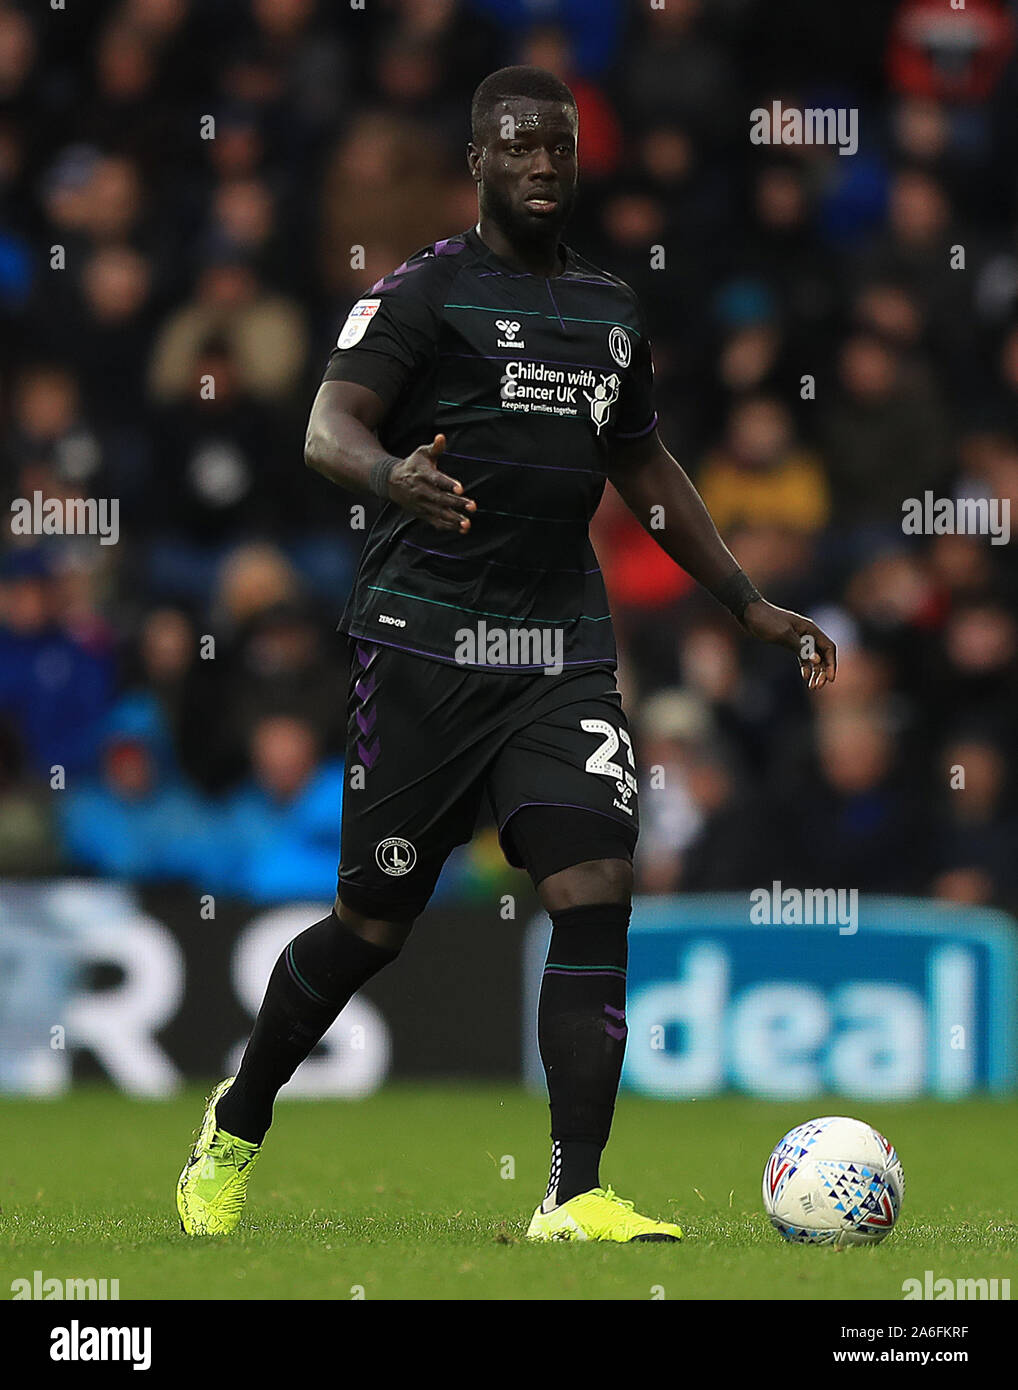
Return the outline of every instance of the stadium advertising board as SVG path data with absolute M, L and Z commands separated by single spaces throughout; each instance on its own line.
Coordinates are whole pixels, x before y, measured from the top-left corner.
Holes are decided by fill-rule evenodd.
M 54 1096 L 81 1080 L 106 1080 L 132 1095 L 157 1097 L 171 1094 L 187 1081 L 229 1075 L 238 1061 L 273 963 L 287 941 L 328 912 L 332 903 L 308 901 L 264 909 L 238 900 L 216 901 L 212 917 L 206 901 L 189 891 L 139 890 L 106 881 L 60 880 L 0 884 L 0 1091 Z M 281 1094 L 291 1098 L 353 1098 L 373 1092 L 388 1078 L 520 1076 L 521 930 L 491 911 L 443 905 L 423 919 L 397 962 L 357 994 Z M 484 987 L 493 978 L 500 982 L 497 991 Z
M 702 1097 L 731 1089 L 774 1099 L 802 1099 L 823 1094 L 841 1094 L 876 1100 L 904 1099 L 924 1094 L 953 1099 L 979 1090 L 1004 1091 L 1015 1085 L 1015 997 L 1017 924 L 1004 913 L 907 899 L 859 898 L 858 930 L 846 935 L 835 926 L 753 924 L 746 895 L 637 899 L 631 921 L 627 1011 L 629 1032 L 623 1084 L 646 1095 L 677 1098 Z M 525 1067 L 531 1083 L 543 1084 L 531 1021 L 548 938 L 546 919 L 537 918 L 530 925 L 524 966 L 531 998 L 524 1014 Z
M 950 1098 L 1015 1086 L 1016 923 L 1003 913 L 902 899 L 859 898 L 858 931 L 843 935 L 836 926 L 753 924 L 744 895 L 636 900 L 630 936 L 628 1042 L 623 1084 L 642 1094 L 679 1099 L 736 1090 L 767 1098 L 798 1099 L 829 1093 L 878 1100 L 928 1095 Z M 233 900 L 204 917 L 202 900 L 188 892 L 136 890 L 109 882 L 62 879 L 0 886 L 0 1091 L 56 1095 L 80 1078 L 106 1079 L 132 1095 L 168 1095 L 189 1079 L 226 1075 L 235 1067 L 273 961 L 287 940 L 328 911 L 328 904 L 305 902 L 267 909 Z M 370 1093 L 390 1078 L 524 1075 L 539 1089 L 544 1083 L 536 1046 L 536 1001 L 548 942 L 548 918 L 538 914 L 524 932 L 478 908 L 443 905 L 425 916 L 398 961 L 357 995 L 285 1090 L 292 1097 L 354 1097 Z

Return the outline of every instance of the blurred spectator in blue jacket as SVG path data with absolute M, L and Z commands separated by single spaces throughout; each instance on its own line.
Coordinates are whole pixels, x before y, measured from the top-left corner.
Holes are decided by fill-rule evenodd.
M 249 744 L 251 779 L 228 798 L 207 863 L 208 883 L 216 882 L 218 890 L 262 902 L 299 898 L 328 898 L 333 895 L 339 858 L 339 833 L 344 771 L 341 760 L 319 761 L 318 733 L 308 720 L 288 715 L 271 715 L 256 722 Z
M 93 779 L 70 779 L 58 805 L 69 860 L 74 864 L 97 873 L 129 877 L 144 883 L 195 879 L 211 828 L 210 808 L 175 771 L 170 734 L 156 700 L 151 695 L 126 696 L 113 711 L 104 727 L 100 776 Z
M 8 553 L 0 570 L 0 712 L 16 721 L 31 771 L 48 779 L 57 764 L 70 776 L 92 767 L 96 752 L 99 723 L 114 701 L 114 675 L 112 653 L 66 629 L 60 622 L 57 586 L 50 558 L 39 548 Z

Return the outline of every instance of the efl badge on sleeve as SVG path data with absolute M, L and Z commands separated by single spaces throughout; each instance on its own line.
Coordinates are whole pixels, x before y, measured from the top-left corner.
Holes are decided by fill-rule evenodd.
M 360 299 L 351 309 L 337 342 L 338 349 L 347 349 L 357 344 L 364 335 L 370 321 L 380 306 L 381 300 L 377 298 Z

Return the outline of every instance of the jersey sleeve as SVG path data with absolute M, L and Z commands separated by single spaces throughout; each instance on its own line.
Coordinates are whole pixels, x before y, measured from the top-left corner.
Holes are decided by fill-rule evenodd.
M 643 315 L 638 309 L 638 330 L 628 334 L 631 345 L 631 360 L 624 372 L 619 401 L 610 433 L 615 438 L 621 440 L 637 439 L 651 432 L 657 423 L 658 416 L 655 406 L 654 375 L 650 344 Z
M 351 308 L 329 358 L 322 381 L 347 381 L 365 386 L 377 394 L 388 410 L 409 380 L 427 369 L 435 360 L 441 321 L 442 295 L 438 292 L 445 279 L 436 285 L 436 256 L 420 253 L 377 284 Z

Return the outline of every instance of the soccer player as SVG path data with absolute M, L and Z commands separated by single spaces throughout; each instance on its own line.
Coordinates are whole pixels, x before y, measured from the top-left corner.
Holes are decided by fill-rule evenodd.
M 478 188 L 479 220 L 474 228 L 417 252 L 352 307 L 310 413 L 305 462 L 342 487 L 383 499 L 341 625 L 349 640 L 351 677 L 346 767 L 363 769 L 363 787 L 345 794 L 338 890 L 333 912 L 291 941 L 274 966 L 238 1075 L 217 1085 L 177 1189 L 178 1213 L 188 1234 L 224 1234 L 236 1227 L 279 1091 L 360 987 L 397 956 L 453 848 L 469 840 L 486 795 L 508 862 L 527 871 L 553 924 L 539 1002 L 539 1044 L 550 1097 L 552 1154 L 549 1186 L 529 1225 L 533 1240 L 676 1241 L 679 1227 L 642 1216 L 601 1182 L 599 1163 L 611 1126 L 626 1040 L 625 980 L 638 800 L 632 746 L 616 683 L 613 626 L 587 528 L 609 478 L 632 510 L 665 551 L 728 608 L 748 635 L 791 649 L 812 689 L 835 679 L 835 645 L 811 620 L 766 603 L 723 543 L 691 482 L 657 436 L 650 346 L 640 308 L 629 286 L 583 259 L 560 241 L 577 186 L 577 111 L 568 87 L 540 68 L 509 67 L 486 77 L 473 96 L 469 168 Z

